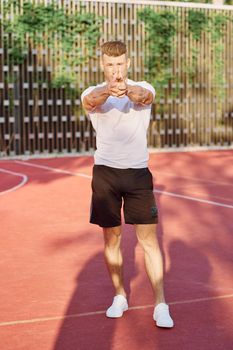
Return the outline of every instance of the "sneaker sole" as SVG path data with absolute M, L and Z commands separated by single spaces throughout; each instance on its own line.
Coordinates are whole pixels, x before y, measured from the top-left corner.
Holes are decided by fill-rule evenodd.
M 160 324 L 155 321 L 156 322 L 156 326 L 162 328 L 173 328 L 174 326 L 174 324 L 170 324 L 168 325 L 164 324 Z
M 122 313 L 114 316 L 108 315 L 106 311 L 106 317 L 111 318 L 118 318 L 122 317 L 124 312 L 128 310 L 128 306 L 126 309 L 125 307 L 122 311 Z

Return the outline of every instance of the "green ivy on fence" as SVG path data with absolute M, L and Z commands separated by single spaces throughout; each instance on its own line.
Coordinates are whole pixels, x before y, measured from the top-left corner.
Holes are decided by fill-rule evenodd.
M 210 42 L 213 58 L 213 65 L 212 78 L 213 92 L 220 102 L 224 97 L 225 72 L 224 71 L 223 54 L 224 48 L 222 40 L 226 32 L 226 27 L 227 23 L 230 19 L 225 15 L 220 13 L 209 15 L 198 9 L 190 9 L 187 13 L 187 18 L 188 28 L 182 28 L 181 19 L 177 10 L 171 13 L 169 10 L 161 11 L 155 11 L 147 6 L 143 10 L 138 11 L 138 18 L 144 22 L 147 35 L 146 40 L 147 45 L 146 54 L 146 64 L 150 78 L 157 91 L 158 98 L 165 96 L 166 90 L 172 94 L 171 89 L 167 88 L 173 84 L 178 85 L 179 82 L 176 75 L 172 70 L 172 64 L 174 60 L 176 51 L 175 43 L 175 39 L 181 30 L 185 31 L 185 34 L 189 41 L 191 39 L 197 44 L 201 39 L 204 32 L 210 33 Z M 198 45 L 194 45 L 191 49 L 189 55 L 183 65 L 184 69 L 183 73 L 187 74 L 189 81 L 192 82 L 196 74 L 197 68 L 197 58 L 200 53 Z M 180 91 L 176 89 L 176 95 Z
M 171 69 L 171 65 L 174 58 L 174 38 L 176 34 L 176 15 L 168 11 L 156 12 L 147 7 L 142 10 L 138 12 L 138 18 L 145 23 L 145 29 L 147 33 L 146 46 L 146 64 L 148 71 L 148 75 L 154 77 L 153 84 L 156 90 L 158 98 L 162 95 L 163 87 L 168 86 L 169 82 L 172 80 L 173 76 Z
M 35 4 L 29 1 L 24 1 L 23 3 L 19 0 L 5 0 L 3 8 L 3 29 L 5 34 L 4 39 L 4 46 L 9 55 L 9 60 L 12 65 L 19 65 L 23 63 L 30 50 L 41 44 L 49 49 L 51 54 L 52 62 L 56 68 L 54 74 L 52 83 L 54 87 L 68 87 L 72 84 L 76 84 L 77 79 L 75 68 L 85 62 L 94 55 L 94 50 L 100 36 L 100 27 L 102 18 L 92 13 L 85 13 L 81 5 L 80 12 L 75 14 L 67 14 L 63 8 L 58 8 L 58 4 L 55 0 L 51 3 L 47 5 L 43 4 Z M 63 54 L 58 58 L 58 50 Z M 14 16 L 10 15 L 14 9 Z

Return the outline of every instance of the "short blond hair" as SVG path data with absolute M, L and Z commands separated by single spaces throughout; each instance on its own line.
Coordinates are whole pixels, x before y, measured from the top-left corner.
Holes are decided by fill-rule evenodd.
M 127 51 L 126 44 L 120 41 L 109 41 L 104 43 L 101 45 L 101 49 L 102 57 L 105 53 L 108 57 L 109 56 L 115 57 L 120 56 L 124 54 L 127 54 Z

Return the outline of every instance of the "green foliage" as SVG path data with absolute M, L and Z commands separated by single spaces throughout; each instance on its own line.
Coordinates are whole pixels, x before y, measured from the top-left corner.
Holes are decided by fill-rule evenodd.
M 222 40 L 222 38 L 226 32 L 226 26 L 229 19 L 227 16 L 217 13 L 210 17 L 211 31 L 212 50 L 214 57 L 214 72 L 215 72 L 213 81 L 214 85 L 214 89 L 213 90 L 216 96 L 223 100 L 225 93 L 224 84 L 225 86 L 224 62 L 223 56 L 224 50 L 224 46 Z
M 57 86 L 66 86 L 74 82 L 74 68 L 86 61 L 93 55 L 96 44 L 100 36 L 100 28 L 102 17 L 97 17 L 91 13 L 85 13 L 82 6 L 80 12 L 75 14 L 67 14 L 63 8 L 59 8 L 55 0 L 51 3 L 47 5 L 42 3 L 36 4 L 28 0 L 22 2 L 19 0 L 6 0 L 4 3 L 3 14 L 4 18 L 3 23 L 3 28 L 6 35 L 4 37 L 4 43 L 9 55 L 10 62 L 13 64 L 22 64 L 30 49 L 41 44 L 50 49 L 53 62 L 56 67 L 56 71 L 54 84 Z M 15 13 L 13 19 L 10 15 L 13 6 Z M 59 50 L 63 55 L 57 55 Z M 84 46 L 84 50 L 80 49 Z
M 204 11 L 193 9 L 189 9 L 187 13 L 187 21 L 188 27 L 187 36 L 197 42 L 201 40 L 201 37 L 204 32 L 208 30 L 209 20 L 209 18 Z M 199 50 L 195 46 L 191 46 L 190 53 L 191 59 L 188 64 L 186 63 L 185 71 L 188 75 L 189 81 L 192 83 L 195 77 L 197 66 L 197 59 L 199 54 Z
M 195 40 L 200 40 L 202 32 L 206 30 L 208 26 L 209 17 L 203 12 L 195 10 L 190 10 L 189 9 L 187 18 L 188 24 L 189 34 L 190 32 Z
M 168 87 L 179 85 L 179 78 L 172 70 L 174 59 L 176 37 L 183 31 L 188 40 L 192 39 L 194 43 L 189 52 L 189 57 L 185 57 L 182 63 L 183 69 L 182 74 L 187 74 L 189 81 L 192 82 L 196 76 L 197 66 L 197 59 L 200 52 L 197 44 L 201 39 L 203 34 L 206 32 L 210 33 L 210 42 L 213 59 L 213 70 L 212 75 L 213 79 L 214 93 L 221 101 L 224 97 L 224 87 L 225 81 L 223 55 L 224 46 L 223 48 L 222 38 L 226 31 L 227 21 L 231 19 L 220 13 L 209 15 L 202 10 L 194 9 L 189 9 L 187 13 L 187 28 L 183 28 L 179 13 L 175 14 L 169 11 L 156 11 L 147 7 L 138 12 L 139 19 L 145 23 L 145 26 L 147 38 L 146 63 L 148 70 L 148 74 L 157 92 L 157 98 L 165 97 L 165 92 L 172 95 L 180 93 L 178 89 L 174 90 Z
M 172 77 L 171 65 L 173 58 L 174 54 L 173 45 L 174 38 L 176 34 L 176 15 L 168 11 L 162 11 L 158 13 L 146 7 L 142 10 L 138 12 L 138 18 L 145 22 L 145 27 L 147 34 L 146 42 L 147 48 L 146 64 L 148 68 L 148 75 L 155 77 L 154 81 L 154 85 L 157 91 L 157 96 L 162 93 L 162 87 L 168 84 Z
M 229 18 L 228 16 L 217 13 L 210 17 L 210 24 L 211 38 L 213 42 L 216 42 L 222 38 L 225 33 L 226 29 L 226 25 Z

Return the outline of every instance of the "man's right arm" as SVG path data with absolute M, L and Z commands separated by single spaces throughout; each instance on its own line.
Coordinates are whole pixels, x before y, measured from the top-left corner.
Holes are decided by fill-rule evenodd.
M 107 99 L 110 95 L 109 90 L 107 84 L 106 86 L 100 87 L 98 87 L 94 89 L 88 94 L 84 96 L 83 101 L 83 106 L 85 110 L 89 112 L 93 111 L 96 107 L 103 104 Z

